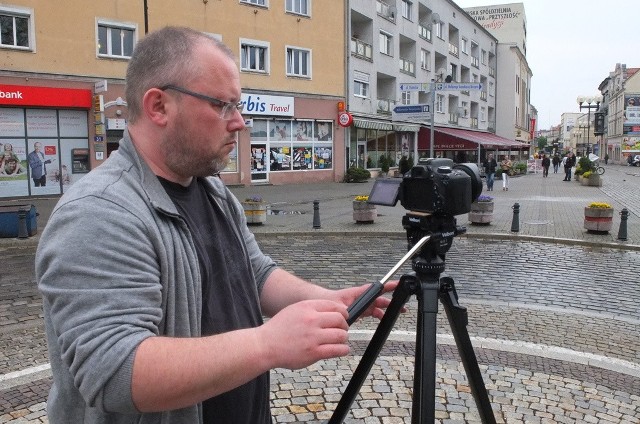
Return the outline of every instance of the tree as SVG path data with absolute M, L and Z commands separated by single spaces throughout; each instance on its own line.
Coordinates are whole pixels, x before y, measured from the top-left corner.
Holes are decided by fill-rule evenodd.
M 547 137 L 539 137 L 536 139 L 538 148 L 539 151 L 543 151 L 547 145 L 548 144 Z

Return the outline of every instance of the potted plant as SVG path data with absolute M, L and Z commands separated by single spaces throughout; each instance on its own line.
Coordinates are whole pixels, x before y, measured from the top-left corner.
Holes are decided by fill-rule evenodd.
M 373 223 L 375 218 L 377 217 L 377 209 L 375 204 L 368 203 L 369 195 L 357 195 L 353 200 L 353 219 L 358 223 Z
M 486 195 L 480 195 L 471 205 L 471 209 L 469 213 L 469 221 L 474 224 L 490 224 L 492 220 L 493 216 L 494 204 L 493 197 Z
M 378 164 L 381 170 L 381 175 L 385 177 L 388 173 L 390 168 L 390 162 L 389 157 L 388 159 L 386 155 L 381 155 L 379 158 Z
M 247 224 L 255 224 L 260 225 L 266 222 L 266 214 L 267 204 L 263 200 L 261 196 L 257 195 L 253 195 L 253 196 L 246 198 L 241 202 L 245 213 Z
M 613 222 L 612 221 L 614 209 L 611 205 L 603 202 L 593 202 L 584 208 L 584 227 L 588 232 L 607 233 L 611 230 Z
M 352 166 L 346 171 L 344 178 L 344 182 L 350 183 L 355 182 L 365 182 L 372 176 L 369 170 L 359 167 Z

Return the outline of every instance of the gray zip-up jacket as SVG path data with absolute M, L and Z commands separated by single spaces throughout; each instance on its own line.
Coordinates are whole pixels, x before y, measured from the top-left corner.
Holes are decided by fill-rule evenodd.
M 47 409 L 50 423 L 177 423 L 191 424 L 203 421 L 200 405 L 163 413 L 143 414 L 136 410 L 131 395 L 133 361 L 137 346 L 146 338 L 159 335 L 175 337 L 199 337 L 201 327 L 201 285 L 197 254 L 190 232 L 157 178 L 138 154 L 126 130 L 120 147 L 107 161 L 74 184 L 56 206 L 42 234 L 36 256 L 36 272 L 39 288 L 43 296 L 45 324 L 53 379 Z M 241 205 L 219 178 L 210 178 L 209 193 L 222 209 L 244 245 L 245 256 L 237 259 L 248 261 L 255 277 L 257 291 L 261 290 L 275 263 L 261 252 L 252 233 L 248 230 Z

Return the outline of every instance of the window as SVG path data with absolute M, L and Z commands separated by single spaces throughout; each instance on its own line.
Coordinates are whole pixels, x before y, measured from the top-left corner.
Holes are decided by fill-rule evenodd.
M 487 61 L 487 52 L 484 50 L 482 50 L 481 53 L 481 63 L 484 65 L 486 65 Z
M 240 0 L 240 3 L 244 3 L 267 7 L 268 5 L 267 0 Z
M 6 8 L 0 6 L 0 47 L 6 47 L 28 49 L 33 49 L 33 44 L 31 41 L 32 25 L 32 12 L 26 9 Z
M 443 27 L 442 22 L 439 21 L 434 23 L 435 33 L 438 38 L 443 39 Z
M 468 102 L 464 101 L 461 102 L 462 113 L 462 117 L 467 117 L 469 112 L 469 106 Z
M 101 21 L 103 22 L 98 22 L 98 55 L 103 56 L 121 58 L 130 58 L 133 52 L 135 36 L 135 25 Z
M 481 107 L 480 108 L 480 121 L 482 121 L 482 122 L 486 121 L 486 114 L 485 107 L 483 106 Z
M 311 60 L 311 54 L 309 50 L 291 47 L 287 47 L 286 54 L 286 75 L 310 78 L 311 76 L 311 68 L 310 64 Z
M 489 83 L 489 96 L 493 97 L 494 95 L 494 83 L 495 82 L 491 81 Z
M 402 14 L 403 18 L 408 19 L 406 20 L 412 21 L 412 4 L 411 2 L 406 0 L 402 0 Z
M 366 82 L 361 81 L 357 80 L 354 80 L 354 95 L 358 97 L 362 97 L 367 98 L 369 97 L 369 84 Z
M 389 34 L 385 32 L 381 31 L 379 37 L 380 49 L 380 53 L 382 53 L 386 55 L 391 55 L 393 54 L 392 47 L 392 36 Z
M 421 62 L 421 68 L 427 71 L 431 71 L 430 60 L 430 52 L 426 50 L 422 49 L 421 50 L 421 54 L 420 58 Z
M 249 71 L 267 73 L 268 69 L 269 54 L 268 49 L 269 44 L 267 43 L 250 40 L 241 40 L 241 49 L 240 47 L 241 55 L 241 71 Z
M 462 38 L 461 41 L 461 49 L 462 53 L 467 54 L 468 54 L 468 41 L 466 38 Z
M 401 104 L 404 105 L 410 105 L 411 103 L 411 92 L 409 91 L 402 91 L 401 94 Z
M 515 89 L 516 93 L 519 93 L 520 91 L 520 79 L 518 75 L 516 75 L 515 78 Z
M 286 11 L 292 13 L 308 16 L 310 15 L 310 9 L 309 4 L 310 0 L 286 0 Z
M 435 107 L 436 112 L 440 113 L 444 113 L 444 95 L 440 94 L 437 94 L 436 96 Z

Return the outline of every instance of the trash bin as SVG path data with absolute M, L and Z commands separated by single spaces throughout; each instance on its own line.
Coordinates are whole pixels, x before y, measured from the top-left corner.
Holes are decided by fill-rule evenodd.
M 0 238 L 15 238 L 19 236 L 20 216 L 21 214 L 26 213 L 26 228 L 28 236 L 34 236 L 37 232 L 37 224 L 36 220 L 37 214 L 36 209 L 34 205 L 13 205 L 11 206 L 0 206 Z

